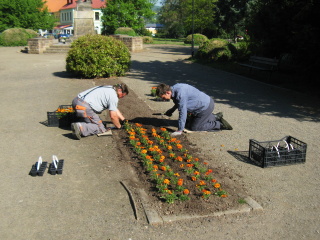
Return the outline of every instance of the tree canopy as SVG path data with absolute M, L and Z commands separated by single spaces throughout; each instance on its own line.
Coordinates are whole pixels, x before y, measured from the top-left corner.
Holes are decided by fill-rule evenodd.
M 44 1 L 40 0 L 0 0 L 0 32 L 10 28 L 21 28 L 37 30 L 40 29 L 52 29 L 54 25 L 55 20 L 53 16 L 49 12 L 45 5 Z
M 129 27 L 133 29 L 139 34 L 145 27 L 145 19 L 152 17 L 155 13 L 151 10 L 155 2 L 154 0 L 113 0 L 109 1 L 106 7 L 102 9 L 103 15 L 102 19 L 103 23 L 103 28 L 104 28 L 103 32 L 106 34 L 113 34 L 116 29 L 120 27 Z

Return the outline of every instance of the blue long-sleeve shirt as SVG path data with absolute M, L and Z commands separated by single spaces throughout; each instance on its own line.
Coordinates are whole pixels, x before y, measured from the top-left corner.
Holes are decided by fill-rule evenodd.
M 208 108 L 210 101 L 210 97 L 196 88 L 188 84 L 179 83 L 172 86 L 172 93 L 171 98 L 175 104 L 172 110 L 179 109 L 178 131 L 182 131 L 185 127 L 187 117 L 187 113 L 189 112 L 195 115 Z

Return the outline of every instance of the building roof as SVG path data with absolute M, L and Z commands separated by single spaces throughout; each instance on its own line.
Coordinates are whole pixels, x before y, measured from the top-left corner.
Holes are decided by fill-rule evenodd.
M 46 0 L 46 3 L 45 4 L 48 8 L 49 12 L 57 12 L 65 5 L 66 5 L 67 0 Z
M 45 4 L 48 8 L 49 12 L 57 12 L 61 9 L 71 9 L 76 8 L 76 1 L 78 0 L 67 1 L 69 0 L 42 0 L 47 2 Z M 100 8 L 105 6 L 106 4 L 106 0 L 92 0 L 92 8 L 95 9 L 100 9 Z M 73 2 L 69 4 L 68 3 L 68 2 Z
M 105 7 L 106 3 L 106 0 L 92 0 L 92 4 L 91 5 L 93 9 L 100 9 L 101 7 Z M 75 2 L 78 0 L 74 0 L 70 2 L 73 2 L 69 4 L 65 4 L 61 9 L 61 10 L 66 9 L 71 9 L 76 8 L 77 3 Z M 64 1 L 67 2 L 67 0 Z
M 162 24 L 146 24 L 146 26 L 144 27 L 149 28 L 162 28 L 165 26 Z

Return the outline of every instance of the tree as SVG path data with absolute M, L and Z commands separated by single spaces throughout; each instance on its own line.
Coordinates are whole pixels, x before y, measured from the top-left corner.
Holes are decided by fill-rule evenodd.
M 198 33 L 203 34 L 210 35 L 215 27 L 213 23 L 215 15 L 214 8 L 215 10 L 215 4 L 217 0 L 164 0 L 162 8 L 159 14 L 159 20 L 165 27 L 164 31 L 166 31 L 167 35 L 171 37 L 183 37 L 192 32 L 192 28 L 194 25 L 194 31 Z
M 55 20 L 53 16 L 49 14 L 47 7 L 45 7 L 45 3 L 41 0 L 1 0 L 0 5 L 0 32 L 1 32 L 9 28 L 19 28 L 32 29 L 37 31 L 39 29 L 52 29 L 54 25 Z
M 114 31 L 120 27 L 129 27 L 133 29 L 140 34 L 145 27 L 145 20 L 153 16 L 154 14 L 152 8 L 155 2 L 154 0 L 113 0 L 109 1 L 106 7 L 102 9 L 103 15 L 102 19 L 103 23 L 103 32 L 106 34 L 114 34 Z

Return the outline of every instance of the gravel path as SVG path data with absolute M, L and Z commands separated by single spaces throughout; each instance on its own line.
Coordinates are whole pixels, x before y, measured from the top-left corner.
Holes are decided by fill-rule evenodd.
M 172 84 L 179 82 L 189 83 L 204 91 L 216 100 L 216 112 L 222 111 L 235 130 L 212 133 L 188 133 L 189 140 L 195 143 L 207 157 L 210 165 L 224 166 L 239 184 L 244 185 L 250 196 L 263 206 L 263 212 L 199 220 L 193 220 L 158 226 L 149 226 L 145 219 L 135 220 L 127 193 L 120 182 L 128 177 L 128 168 L 124 162 L 120 161 L 121 155 L 111 138 L 99 138 L 94 136 L 76 141 L 71 138 L 70 131 L 58 128 L 48 128 L 39 122 L 46 120 L 46 111 L 51 111 L 61 104 L 68 104 L 77 93 L 94 85 L 95 81 L 70 78 L 65 72 L 65 54 L 34 55 L 19 53 L 20 48 L 0 48 L 0 98 L 3 106 L 3 117 L 0 125 L 2 130 L 0 162 L 3 170 L 0 179 L 1 194 L 0 199 L 0 239 L 137 239 L 141 240 L 150 239 L 231 239 L 255 240 L 260 239 L 320 239 L 320 206 L 319 167 L 316 162 L 320 154 L 317 141 L 320 133 L 320 124 L 319 101 L 311 97 L 263 84 L 250 79 L 184 61 L 190 54 L 190 49 L 182 46 L 171 46 L 149 45 L 144 51 L 132 54 L 133 67 L 126 77 L 121 78 L 147 105 L 134 107 L 150 107 L 151 111 L 161 112 L 169 108 L 173 103 L 152 101 L 149 95 L 151 87 L 161 82 Z M 287 135 L 291 135 L 308 144 L 306 164 L 263 169 L 249 162 L 246 157 L 250 138 L 262 141 L 279 139 Z M 29 177 L 28 171 L 41 154 L 45 161 L 51 161 L 52 153 L 65 160 L 64 174 L 57 176 L 52 176 L 46 173 L 43 177 Z M 238 158 L 234 153 L 237 149 Z

